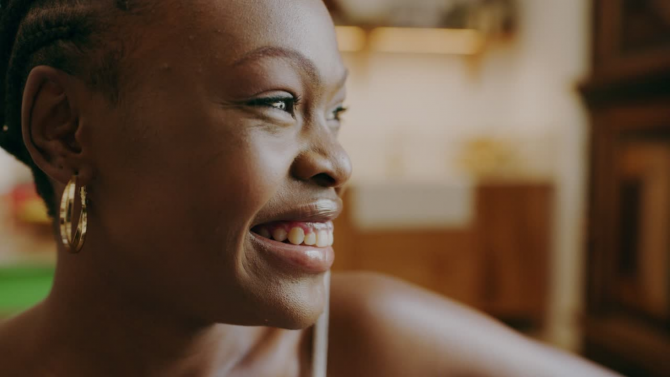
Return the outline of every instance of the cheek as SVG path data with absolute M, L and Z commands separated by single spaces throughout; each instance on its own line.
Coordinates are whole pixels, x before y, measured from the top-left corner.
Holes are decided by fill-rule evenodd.
M 180 259 L 180 251 L 197 247 L 203 250 L 211 250 L 218 255 L 224 254 L 233 255 L 234 249 L 240 246 L 256 213 L 277 194 L 287 178 L 292 159 L 291 142 L 287 137 L 280 137 L 258 130 L 244 131 L 250 126 L 227 121 L 223 127 L 220 119 L 198 119 L 192 116 L 177 121 L 152 123 L 157 127 L 144 123 L 146 128 L 137 133 L 110 132 L 100 138 L 101 156 L 100 176 L 97 183 L 103 227 L 108 233 L 109 241 L 136 253 L 145 248 L 159 249 L 163 256 Z
M 273 166 L 277 160 L 263 158 L 264 154 L 259 152 L 250 145 L 241 145 L 237 144 L 211 158 L 204 158 L 210 162 L 198 169 L 193 169 L 198 172 L 192 179 L 189 187 L 195 189 L 189 202 L 193 207 L 195 219 L 204 227 L 232 230 L 246 229 L 257 211 L 274 195 L 281 181 L 277 166 Z M 185 192 L 190 189 L 184 188 Z
M 213 158 L 203 157 L 211 162 L 204 166 L 198 175 L 199 187 L 203 188 L 198 200 L 203 200 L 202 209 L 206 208 L 208 205 L 221 211 L 220 224 L 224 223 L 234 228 L 242 227 L 245 234 L 256 214 L 260 210 L 278 194 L 289 178 L 290 165 L 293 159 L 289 142 L 273 136 L 264 135 L 260 133 L 256 135 L 251 134 L 227 146 L 224 152 L 211 151 L 216 154 Z

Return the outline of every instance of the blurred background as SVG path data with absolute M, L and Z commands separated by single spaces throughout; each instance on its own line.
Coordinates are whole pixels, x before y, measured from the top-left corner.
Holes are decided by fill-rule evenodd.
M 350 73 L 347 117 L 340 138 L 353 159 L 355 173 L 346 196 L 346 210 L 336 225 L 336 270 L 371 270 L 397 276 L 484 311 L 532 337 L 603 363 L 629 376 L 670 376 L 670 0 L 325 0 L 337 23 L 338 40 Z M 55 262 L 54 247 L 44 207 L 35 195 L 29 171 L 0 151 L 0 317 L 12 315 L 48 294 Z

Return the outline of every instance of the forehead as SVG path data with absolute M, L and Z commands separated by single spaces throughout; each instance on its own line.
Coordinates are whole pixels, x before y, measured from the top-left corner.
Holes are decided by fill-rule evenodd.
M 145 52 L 157 52 L 173 61 L 177 59 L 190 59 L 195 62 L 207 62 L 215 59 L 217 63 L 232 66 L 257 50 L 272 51 L 277 48 L 294 51 L 308 59 L 316 69 L 317 73 L 325 78 L 332 77 L 341 77 L 345 69 L 338 51 L 332 20 L 321 0 L 184 0 L 175 2 L 166 2 L 160 7 L 163 14 L 148 32 Z

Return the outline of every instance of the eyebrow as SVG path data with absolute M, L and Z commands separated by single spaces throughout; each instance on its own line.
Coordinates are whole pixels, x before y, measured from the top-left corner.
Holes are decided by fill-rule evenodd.
M 309 76 L 312 81 L 318 85 L 323 85 L 317 68 L 313 61 L 308 58 L 298 51 L 286 48 L 271 46 L 266 46 L 258 48 L 247 53 L 233 63 L 233 67 L 237 67 L 255 60 L 257 60 L 269 57 L 274 57 L 288 59 L 294 62 Z M 342 87 L 348 78 L 349 71 L 345 70 L 343 76 L 338 82 L 338 87 Z

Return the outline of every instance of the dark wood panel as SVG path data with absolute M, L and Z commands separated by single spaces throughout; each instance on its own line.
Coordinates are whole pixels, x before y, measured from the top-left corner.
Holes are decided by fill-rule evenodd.
M 590 176 L 587 251 L 587 293 L 588 301 L 584 333 L 585 355 L 628 376 L 657 377 L 670 375 L 670 250 L 670 0 L 594 0 L 594 57 L 593 74 L 580 88 L 589 108 L 591 121 L 591 172 Z
M 596 32 L 594 36 L 594 76 L 600 80 L 613 81 L 661 72 L 670 64 L 670 3 L 666 0 L 595 0 L 594 22 Z
M 670 266 L 670 258 L 665 257 L 670 251 L 670 242 L 662 240 L 664 231 L 660 228 L 651 234 L 658 221 L 665 221 L 670 211 L 670 189 L 657 190 L 642 197 L 641 190 L 650 185 L 667 185 L 670 178 L 670 169 L 664 169 L 670 164 L 670 127 L 670 99 L 642 104 L 623 105 L 597 110 L 593 117 L 593 139 L 589 244 L 589 309 L 592 315 L 605 315 L 614 311 L 637 307 L 641 317 L 659 317 L 651 312 L 663 310 L 650 310 L 647 296 L 652 295 L 648 283 L 643 282 L 651 273 L 638 264 L 644 262 L 648 266 L 653 263 L 647 260 L 642 248 L 643 236 L 649 238 L 646 242 L 665 243 L 658 245 L 648 245 L 643 247 L 656 253 L 658 259 L 656 263 Z M 660 331 L 670 326 L 670 316 L 660 314 Z M 670 275 L 658 278 L 663 286 L 652 290 L 657 291 L 670 287 Z M 649 221 L 642 214 L 643 207 L 655 212 L 647 215 Z M 670 296 L 668 307 L 670 313 Z M 643 289 L 645 283 L 648 288 Z
M 638 376 L 661 377 L 670 375 L 670 342 L 667 337 L 644 325 L 635 322 L 626 317 L 614 316 L 613 317 L 588 320 L 585 327 L 587 343 L 586 352 L 603 364 L 610 366 L 631 377 Z

